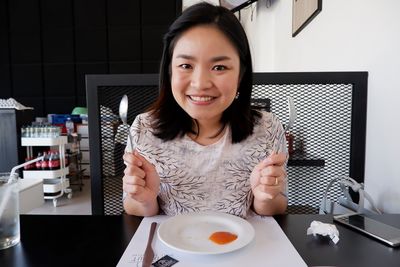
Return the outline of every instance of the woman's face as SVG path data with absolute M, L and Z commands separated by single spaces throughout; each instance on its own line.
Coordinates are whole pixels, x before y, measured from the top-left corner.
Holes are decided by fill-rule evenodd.
M 182 34 L 176 43 L 173 52 L 171 64 L 172 75 L 171 80 L 172 93 L 177 102 L 192 118 L 197 120 L 200 124 L 204 122 L 215 123 L 220 121 L 223 111 L 227 109 L 235 99 L 239 83 L 240 63 L 239 56 L 235 48 L 226 36 L 219 30 L 212 26 L 203 25 L 194 27 L 188 30 Z

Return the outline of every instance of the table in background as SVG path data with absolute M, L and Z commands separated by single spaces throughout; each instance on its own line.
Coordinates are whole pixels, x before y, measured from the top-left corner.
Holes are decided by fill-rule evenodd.
M 9 267 L 40 266 L 115 266 L 125 250 L 140 223 L 142 218 L 128 215 L 118 216 L 60 215 L 21 215 L 21 243 L 11 248 L 0 251 L 0 265 Z M 384 267 L 399 266 L 400 258 L 400 248 L 392 248 L 337 224 L 340 234 L 340 241 L 336 246 L 326 238 L 317 238 L 310 236 L 306 236 L 306 231 L 311 222 L 315 220 L 332 223 L 332 217 L 328 215 L 282 215 L 275 218 L 299 253 L 308 265 L 313 266 L 317 265 L 350 267 L 386 266 Z M 382 221 L 400 228 L 400 214 L 395 215 L 385 215 L 378 217 Z

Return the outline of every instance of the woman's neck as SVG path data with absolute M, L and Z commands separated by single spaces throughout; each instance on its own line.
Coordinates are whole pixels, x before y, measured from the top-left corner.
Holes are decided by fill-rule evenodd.
M 222 137 L 225 132 L 225 130 L 226 126 L 219 121 L 214 123 L 210 122 L 199 122 L 199 120 L 195 126 L 196 127 L 194 131 L 196 133 L 189 133 L 188 136 L 193 140 L 198 143 L 202 145 L 208 145 L 212 144 L 216 142 Z

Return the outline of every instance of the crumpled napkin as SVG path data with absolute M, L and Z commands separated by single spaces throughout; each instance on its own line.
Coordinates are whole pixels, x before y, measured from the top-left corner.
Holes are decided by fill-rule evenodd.
M 334 224 L 323 223 L 319 221 L 312 221 L 309 228 L 307 230 L 307 235 L 313 234 L 314 236 L 316 235 L 329 236 L 332 241 L 336 244 L 338 243 L 339 239 L 339 232 Z

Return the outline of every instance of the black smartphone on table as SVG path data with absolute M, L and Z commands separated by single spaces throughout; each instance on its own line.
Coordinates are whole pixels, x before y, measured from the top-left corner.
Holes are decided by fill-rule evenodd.
M 367 235 L 377 239 L 392 247 L 396 247 L 400 245 L 400 229 L 392 226 L 373 219 L 361 214 L 346 214 L 342 215 L 333 216 L 333 220 L 339 223 L 361 232 Z

